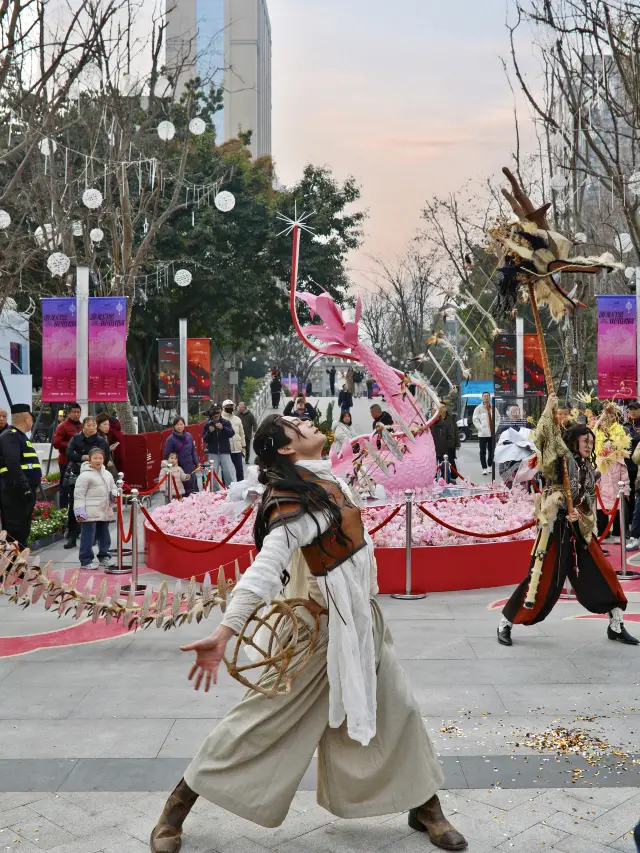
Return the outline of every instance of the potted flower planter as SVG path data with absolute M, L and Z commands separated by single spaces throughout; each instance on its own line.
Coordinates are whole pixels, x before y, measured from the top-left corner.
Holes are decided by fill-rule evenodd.
M 28 546 L 32 553 L 43 549 L 64 539 L 65 537 L 65 530 L 59 530 L 47 536 L 42 537 L 34 541 Z

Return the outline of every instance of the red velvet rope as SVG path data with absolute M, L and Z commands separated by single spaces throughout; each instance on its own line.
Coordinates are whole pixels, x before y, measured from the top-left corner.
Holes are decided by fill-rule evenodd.
M 433 514 L 419 503 L 417 503 L 418 508 L 427 516 L 444 527 L 454 532 L 464 535 L 473 537 L 490 539 L 495 538 L 499 538 L 521 532 L 533 527 L 538 523 L 535 519 L 516 529 L 495 533 L 479 533 L 455 527 L 447 523 Z
M 183 500 L 182 496 L 179 491 L 178 486 L 178 485 L 175 478 L 172 473 L 171 478 L 172 482 L 175 496 L 178 500 Z
M 119 494 L 117 498 L 117 522 L 119 526 L 121 541 L 124 545 L 131 540 L 133 529 L 133 515 L 131 512 L 129 531 L 127 535 L 124 534 L 122 505 L 122 498 Z
M 598 542 L 602 542 L 608 535 L 615 521 L 617 513 L 619 506 L 619 498 L 616 498 L 615 504 L 610 512 L 603 509 L 604 513 L 609 516 L 609 520 L 605 529 L 601 536 L 597 537 L 598 538 Z
M 210 476 L 213 475 L 213 476 L 222 489 L 226 490 L 227 488 L 223 481 L 221 481 L 219 477 L 217 475 L 213 467 L 211 467 L 209 477 L 207 481 L 208 483 L 210 480 Z
M 374 535 L 377 532 L 394 518 L 398 513 L 402 507 L 402 503 L 401 505 L 396 506 L 392 512 L 380 523 L 372 529 L 367 531 L 370 536 Z
M 160 487 L 166 480 L 169 474 L 165 474 L 163 478 L 149 490 L 145 491 L 140 491 L 139 489 L 138 495 L 141 497 L 150 495 L 157 491 Z M 132 487 L 125 483 L 123 483 L 123 490 L 131 493 Z
M 197 548 L 187 547 L 184 538 L 179 547 L 183 550 L 189 553 L 200 554 L 209 552 L 217 549 L 223 545 L 227 544 L 230 540 L 243 526 L 253 511 L 253 507 L 248 507 L 242 517 L 239 523 L 222 541 L 214 543 L 207 547 L 203 548 Z M 140 509 L 147 520 L 155 530 L 168 540 L 169 536 L 160 528 L 144 506 L 140 505 Z

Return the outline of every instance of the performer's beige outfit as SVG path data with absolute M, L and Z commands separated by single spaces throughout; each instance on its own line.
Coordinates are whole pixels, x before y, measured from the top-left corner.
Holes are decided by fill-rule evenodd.
M 366 545 L 322 579 L 311 576 L 298 550 L 318 537 L 318 529 L 309 513 L 269 532 L 257 557 L 240 582 L 222 623 L 239 632 L 248 614 L 263 600 L 268 603 L 280 593 L 285 569 L 291 574 L 287 597 L 311 597 L 330 613 L 321 617 L 320 639 L 309 662 L 293 680 L 290 693 L 270 699 L 252 691 L 212 730 L 185 773 L 184 779 L 191 790 L 233 813 L 267 827 L 280 826 L 317 747 L 318 751 L 317 803 L 342 818 L 357 818 L 406 811 L 426 803 L 441 787 L 444 776 L 407 679 L 398 662 L 379 606 L 369 598 L 377 593 L 372 541 L 366 536 Z M 333 480 L 329 462 L 299 462 L 321 479 Z M 316 514 L 322 532 L 329 526 Z M 267 674 L 260 683 L 266 685 L 274 675 Z

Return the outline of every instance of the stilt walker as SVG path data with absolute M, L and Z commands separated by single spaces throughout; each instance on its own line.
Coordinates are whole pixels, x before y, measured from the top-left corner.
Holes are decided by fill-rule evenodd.
M 576 425 L 562 431 L 556 412 L 558 407 L 538 307 L 539 302 L 546 303 L 556 319 L 577 306 L 551 276 L 555 271 L 593 273 L 611 266 L 608 258 L 568 258 L 570 241 L 550 229 L 546 217 L 548 204 L 536 210 L 508 169 L 503 169 L 511 184 L 512 192 L 502 191 L 521 220 L 514 225 L 501 223 L 491 232 L 503 259 L 500 301 L 503 309 L 514 311 L 520 286 L 525 286 L 534 316 L 549 397 L 535 434 L 535 441 L 538 452 L 538 469 L 542 471 L 545 483 L 543 491 L 536 501 L 538 532 L 528 575 L 517 588 L 506 605 L 497 632 L 499 644 L 512 646 L 511 632 L 514 624 L 534 624 L 545 619 L 559 599 L 568 576 L 577 599 L 590 613 L 609 613 L 608 638 L 622 643 L 635 645 L 639 642 L 627 632 L 621 618 L 628 602 L 614 570 L 603 553 L 596 536 L 596 473 L 594 453 L 595 436 L 587 426 Z

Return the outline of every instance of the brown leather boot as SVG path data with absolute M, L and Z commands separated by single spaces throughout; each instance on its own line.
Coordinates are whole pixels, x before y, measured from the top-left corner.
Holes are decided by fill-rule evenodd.
M 421 807 L 410 810 L 408 822 L 412 829 L 428 833 L 431 843 L 444 850 L 457 851 L 467 848 L 467 841 L 451 824 L 445 817 L 442 811 L 438 796 L 434 795 L 430 800 Z
M 150 842 L 152 853 L 178 853 L 181 847 L 182 825 L 199 796 L 181 779 L 166 803 L 157 825 L 152 832 Z

